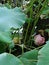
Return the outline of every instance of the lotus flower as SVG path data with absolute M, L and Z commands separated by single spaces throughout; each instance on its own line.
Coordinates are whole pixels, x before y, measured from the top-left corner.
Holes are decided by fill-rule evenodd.
M 43 37 L 39 34 L 35 36 L 34 37 L 35 44 L 39 46 L 45 43 L 45 38 Z

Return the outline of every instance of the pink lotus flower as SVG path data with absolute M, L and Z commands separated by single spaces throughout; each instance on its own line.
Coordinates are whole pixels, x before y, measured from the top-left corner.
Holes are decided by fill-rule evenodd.
M 34 37 L 35 44 L 39 46 L 45 43 L 45 38 L 43 37 L 39 34 Z

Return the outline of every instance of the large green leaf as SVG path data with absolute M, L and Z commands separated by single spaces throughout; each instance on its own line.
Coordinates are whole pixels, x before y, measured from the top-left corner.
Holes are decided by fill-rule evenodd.
M 35 49 L 30 51 L 29 51 L 23 54 L 22 55 L 21 57 L 29 59 L 37 59 L 38 52 L 39 51 Z
M 11 43 L 12 41 L 10 40 L 12 40 L 10 36 L 10 33 L 6 32 L 0 32 L 0 41 L 6 43 Z
M 49 42 L 48 40 L 46 44 L 39 52 L 38 61 L 37 65 L 49 65 Z
M 11 54 L 5 53 L 1 54 L 0 55 L 0 65 L 23 65 L 23 64 L 18 58 Z
M 36 65 L 37 61 L 33 59 L 29 60 L 31 59 L 24 58 L 20 58 L 20 59 L 24 65 Z
M 37 62 L 38 50 L 34 49 L 34 50 L 29 51 L 23 54 L 20 58 L 20 59 L 24 64 L 25 65 L 36 65 Z
M 9 9 L 5 7 L 0 7 L 0 31 L 6 31 L 13 27 L 14 28 L 19 28 L 25 23 L 25 19 L 26 19 L 25 15 L 20 8 L 17 7 L 12 9 Z
M 12 48 L 13 46 L 14 48 L 14 44 L 12 40 L 9 32 L 0 32 L 0 43 L 1 41 L 0 45 L 7 45 Z
M 25 23 L 25 19 L 26 19 L 25 15 L 20 8 L 17 7 L 13 9 L 9 9 L 5 7 L 0 7 L 0 41 L 4 43 L 11 44 L 13 44 L 13 42 L 8 32 L 7 32 L 10 28 L 14 27 L 12 28 L 19 28 Z M 1 44 L 1 43 L 0 42 L 0 44 Z M 11 45 L 10 44 L 10 46 L 11 46 Z

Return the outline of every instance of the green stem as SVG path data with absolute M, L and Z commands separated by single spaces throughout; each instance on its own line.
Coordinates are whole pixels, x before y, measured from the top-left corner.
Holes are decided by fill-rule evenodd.
M 18 44 L 20 39 L 19 37 L 20 37 L 19 33 L 20 35 L 19 30 L 18 28 Z
M 45 6 L 46 0 L 45 0 L 42 7 L 35 17 L 35 19 L 33 27 L 30 35 L 28 43 L 29 41 L 30 43 L 31 36 L 34 32 L 34 29 L 38 21 L 42 11 Z
M 28 31 L 30 24 L 30 19 L 29 22 L 27 27 L 25 36 L 24 40 L 24 44 L 25 44 L 27 36 Z M 32 9 L 33 3 L 36 1 L 34 0 L 31 4 L 31 8 L 29 8 L 30 10 L 30 18 L 32 17 L 32 12 L 33 14 Z
M 11 55 L 11 49 L 10 47 L 9 52 Z

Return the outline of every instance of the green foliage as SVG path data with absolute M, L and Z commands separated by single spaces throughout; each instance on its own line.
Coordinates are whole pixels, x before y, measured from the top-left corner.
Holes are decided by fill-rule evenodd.
M 39 51 L 38 60 L 38 61 L 37 65 L 49 65 L 49 41 L 47 41 L 46 45 Z
M 23 65 L 23 63 L 16 57 L 11 54 L 5 53 L 1 54 L 0 55 L 0 65 Z
M 36 65 L 37 61 L 32 59 L 30 60 L 26 58 L 20 58 L 20 59 L 23 63 L 25 65 Z
M 21 27 L 25 22 L 25 17 L 24 13 L 22 13 L 21 9 L 16 7 L 17 8 L 11 9 L 9 9 L 5 7 L 0 7 L 0 31 L 7 31 L 11 28 L 14 27 L 12 28 L 16 28 L 16 29 Z
M 49 33 L 49 29 L 45 29 L 45 31 Z
M 3 43 L 3 47 L 5 47 L 5 45 L 9 46 L 9 48 L 15 47 L 14 46 L 14 42 L 12 40 L 11 36 L 9 32 L 0 32 L 0 40 L 1 44 L 0 42 L 1 46 Z
M 36 60 L 37 58 L 38 52 L 39 51 L 35 49 L 30 51 L 29 51 L 23 54 L 22 55 L 21 57 L 23 58 L 32 59 Z
M 45 6 L 45 7 L 42 12 L 42 14 L 48 15 L 49 13 L 49 6 Z
M 12 9 L 11 4 L 10 6 L 7 2 L 5 5 L 4 3 L 4 6 L 10 9 L 11 7 Z
M 31 50 L 27 52 L 21 54 L 19 58 L 19 56 L 17 57 L 11 54 L 7 53 L 3 53 L 4 52 L 6 52 L 7 45 L 9 49 L 11 52 L 11 48 L 12 48 L 13 48 L 14 45 L 14 43 L 11 36 L 11 30 L 12 28 L 16 30 L 17 29 L 18 29 L 18 33 L 19 33 L 19 29 L 24 26 L 22 25 L 25 23 L 26 17 L 24 13 L 23 12 L 20 7 L 18 7 L 20 8 L 16 7 L 12 9 L 10 5 L 7 5 L 10 3 L 11 5 L 11 0 L 7 0 L 10 2 L 5 4 L 1 7 L 0 8 L 0 53 L 1 53 L 3 54 L 0 54 L 0 65 L 49 65 L 49 41 L 45 42 L 46 43 L 43 48 L 40 47 L 36 49 Z M 26 13 L 30 12 L 28 13 L 30 14 L 26 16 L 28 16 L 28 20 L 27 21 L 28 25 L 26 31 L 25 38 L 24 39 L 24 43 L 19 45 L 20 44 L 17 44 L 19 48 L 20 47 L 23 49 L 21 49 L 23 53 L 24 49 L 24 48 L 28 47 L 25 45 L 26 43 L 27 36 L 29 31 L 28 31 L 31 24 L 30 25 L 30 21 L 32 23 L 33 21 L 33 24 L 30 36 L 27 42 L 28 43 L 27 45 L 29 46 L 28 44 L 30 44 L 30 45 L 33 45 L 31 44 L 29 43 L 31 42 L 32 43 L 31 39 L 32 38 L 34 37 L 34 33 L 36 32 L 35 29 L 35 27 L 40 17 L 40 15 L 46 15 L 46 18 L 49 17 L 48 14 L 49 16 L 49 6 L 47 5 L 49 1 L 49 0 L 47 1 L 48 0 L 44 0 L 44 2 L 43 2 L 40 0 L 31 0 L 28 6 Z M 19 34 L 16 36 L 18 36 L 18 40 L 15 40 L 19 42 Z M 49 33 L 49 29 L 44 30 Z M 37 2 L 39 4 L 34 4 Z M 13 49 L 12 50 L 13 53 L 14 50 Z M 20 42 L 21 44 L 21 39 Z M 22 48 L 21 46 L 22 44 Z M 30 50 L 30 47 L 29 48 Z M 38 49 L 40 50 L 37 50 Z M 19 53 L 19 50 L 18 51 Z
M 0 54 L 4 52 L 6 52 L 6 50 L 8 46 L 6 45 L 2 42 L 0 42 Z
M 20 59 L 24 64 L 25 65 L 36 65 L 37 61 L 38 54 L 38 50 L 34 49 L 34 50 L 29 51 L 23 54 L 22 55 L 20 58 Z
M 11 42 L 12 38 L 11 40 L 10 35 L 8 32 L 0 32 L 0 41 L 6 43 L 11 43 L 12 41 Z
M 44 9 L 47 2 L 46 0 L 44 0 L 44 2 L 42 3 L 42 6 L 41 6 L 41 3 L 39 3 L 38 1 L 35 0 L 33 0 L 33 3 L 32 0 L 30 1 L 30 5 L 28 6 L 27 12 L 29 15 L 28 18 L 30 18 L 29 20 L 30 22 L 28 23 L 27 29 L 26 29 L 26 33 L 24 38 L 24 44 L 26 44 L 29 45 L 32 35 L 34 36 L 34 33 L 35 33 L 35 27 L 37 24 L 39 20 L 40 16 L 44 8 Z M 33 25 L 32 25 L 32 28 L 30 34 L 29 34 L 30 36 L 29 36 L 29 39 L 27 40 L 28 33 L 30 30 L 29 30 L 31 26 L 31 22 L 32 22 Z M 39 0 L 40 2 L 43 2 Z M 37 2 L 38 4 L 35 4 Z M 31 18 L 32 18 L 32 21 L 31 21 Z M 27 43 L 26 43 L 26 40 L 27 40 Z M 35 5 L 37 5 L 35 6 Z M 31 43 L 32 44 L 32 42 Z M 36 6 L 37 6 L 37 7 Z M 29 12 L 29 13 L 28 12 Z M 28 44 L 27 44 L 28 43 Z
M 32 50 L 23 54 L 20 58 L 21 59 L 19 59 L 13 55 L 12 54 L 4 53 L 0 54 L 0 64 L 3 65 L 15 65 L 13 64 L 18 65 L 24 65 L 22 64 L 27 65 L 33 65 L 31 64 L 36 65 L 37 62 L 38 50 L 34 49 L 35 50 Z M 31 56 L 31 57 L 30 58 L 30 56 Z
M 0 7 L 0 41 L 4 44 L 6 45 L 7 44 L 10 48 L 14 46 L 14 44 L 11 37 L 10 29 L 13 28 L 18 29 L 16 28 L 21 28 L 22 26 L 25 22 L 26 17 L 24 13 L 22 12 L 21 8 L 16 7 L 12 9 L 8 9 L 7 7 Z M 1 43 L 0 42 L 0 44 L 1 44 Z

